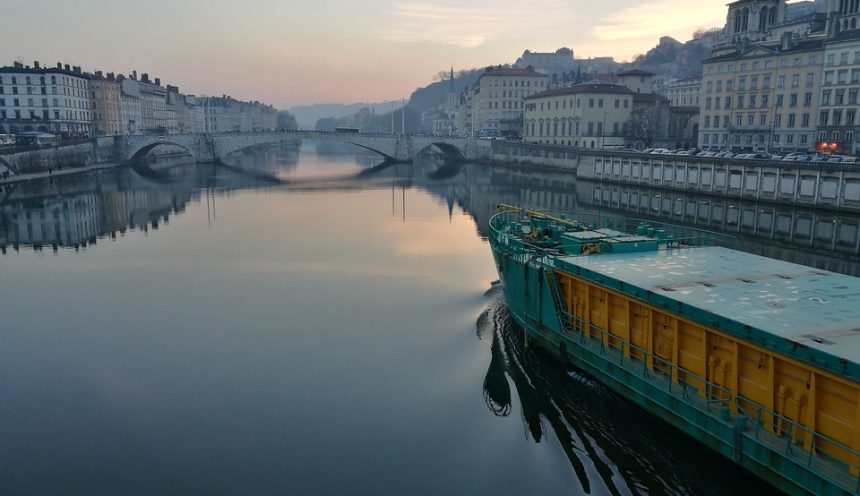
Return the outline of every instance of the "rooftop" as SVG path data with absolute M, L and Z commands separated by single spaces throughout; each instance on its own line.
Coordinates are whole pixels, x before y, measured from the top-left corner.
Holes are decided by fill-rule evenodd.
M 617 74 L 618 77 L 631 76 L 653 76 L 657 74 L 638 69 L 633 69 L 631 70 L 625 71 Z
M 533 67 L 529 66 L 525 68 L 498 68 L 488 67 L 480 77 L 479 79 L 488 76 L 502 76 L 525 77 L 546 77 L 546 74 L 537 72 Z
M 525 100 L 577 94 L 584 94 L 588 93 L 595 94 L 617 94 L 634 95 L 633 91 L 624 86 L 608 83 L 599 84 L 593 83 L 585 83 L 569 87 L 559 88 L 548 90 L 534 94 L 525 98 Z

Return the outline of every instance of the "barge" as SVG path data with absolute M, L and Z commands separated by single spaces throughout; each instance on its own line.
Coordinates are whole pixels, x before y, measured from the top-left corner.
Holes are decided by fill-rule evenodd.
M 860 493 L 860 279 L 737 251 L 735 238 L 685 227 L 596 214 L 553 214 L 500 205 L 502 211 L 491 219 L 489 240 L 511 314 L 523 329 L 526 342 L 536 344 L 593 377 L 625 397 L 788 494 L 844 495 Z

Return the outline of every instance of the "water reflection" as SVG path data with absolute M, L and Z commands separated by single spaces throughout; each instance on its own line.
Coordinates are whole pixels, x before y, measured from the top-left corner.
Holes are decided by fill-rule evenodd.
M 249 150 L 232 156 L 228 164 L 217 166 L 183 166 L 154 171 L 125 169 L 7 186 L 0 188 L 0 249 L 25 247 L 81 248 L 138 228 L 146 231 L 168 222 L 171 215 L 181 214 L 189 202 L 201 201 L 203 191 L 207 195 L 243 189 L 278 188 L 295 192 L 379 188 L 405 189 L 416 188 L 429 192 L 447 204 L 450 213 L 456 204 L 474 218 L 479 235 L 486 236 L 486 226 L 500 201 L 542 209 L 572 211 L 610 212 L 692 226 L 738 236 L 745 251 L 852 275 L 860 275 L 860 215 L 777 205 L 578 180 L 571 174 L 475 164 L 445 162 L 440 154 L 426 153 L 413 164 L 385 164 L 378 156 L 337 145 L 316 143 L 309 153 L 323 152 L 321 161 L 304 160 L 298 148 Z
M 591 379 L 565 366 L 539 349 L 528 347 L 523 343 L 523 334 L 507 310 L 500 290 L 491 290 L 494 299 L 477 321 L 478 338 L 489 342 L 492 356 L 484 381 L 484 397 L 490 411 L 497 416 L 509 416 L 515 408 L 510 383 L 515 388 L 523 423 L 529 436 L 538 444 L 554 436 L 563 449 L 579 484 L 579 488 L 572 488 L 572 494 L 727 494 L 731 492 L 772 491 L 764 483 L 733 468 L 731 480 L 722 480 L 717 488 L 712 481 L 714 468 L 728 465 L 727 461 L 697 445 L 695 441 L 683 437 Z
M 497 287 L 489 292 L 490 304 L 475 324 L 480 343 L 470 335 L 483 302 L 475 296 L 472 278 L 494 277 L 489 249 L 482 253 L 478 236 L 486 236 L 487 223 L 501 201 L 545 209 L 609 211 L 696 225 L 739 235 L 747 249 L 852 274 L 858 273 L 850 228 L 860 225 L 856 216 L 738 202 L 576 181 L 571 175 L 488 165 L 446 163 L 430 152 L 413 164 L 390 164 L 363 153 L 323 147 L 318 149 L 251 150 L 233 156 L 227 165 L 189 165 L 116 170 L 21 184 L 0 190 L 0 249 L 86 248 L 129 232 L 169 228 L 170 250 L 157 246 L 147 271 L 118 274 L 105 269 L 102 280 L 79 295 L 111 287 L 97 294 L 118 309 L 107 323 L 79 317 L 93 302 L 70 297 L 63 319 L 35 310 L 6 313 L 5 327 L 28 331 L 3 335 L 9 370 L 34 369 L 0 377 L 0 385 L 30 399 L 34 411 L 55 412 L 39 403 L 52 394 L 55 379 L 80 370 L 102 346 L 104 376 L 136 378 L 151 388 L 142 404 L 150 406 L 144 425 L 156 414 L 173 439 L 215 414 L 212 430 L 201 429 L 198 442 L 164 443 L 168 453 L 199 447 L 206 455 L 235 453 L 231 441 L 249 425 L 269 425 L 246 446 L 270 446 L 253 459 L 255 468 L 286 460 L 294 465 L 291 478 L 335 484 L 335 478 L 318 472 L 332 456 L 329 446 L 368 447 L 359 458 L 343 449 L 342 470 L 352 470 L 359 489 L 380 488 L 376 471 L 395 471 L 414 483 L 429 463 L 464 488 L 476 479 L 469 470 L 495 474 L 472 493 L 513 493 L 518 478 L 525 485 L 576 494 L 713 494 L 770 490 L 733 466 L 583 375 L 569 369 L 536 348 L 526 348 Z M 120 415 L 104 414 L 95 400 L 83 407 L 61 397 L 64 408 L 93 408 L 93 431 L 82 430 L 77 416 L 67 416 L 69 432 L 103 432 L 102 423 L 134 419 L 137 403 Z M 27 402 L 7 402 L 4 421 L 16 433 L 44 432 L 44 425 L 61 425 L 24 414 Z M 233 213 L 232 223 L 220 233 L 191 225 L 184 240 L 176 221 L 178 216 L 214 225 L 223 210 Z M 361 200 L 382 203 L 343 213 L 355 190 L 373 190 Z M 88 261 L 93 266 L 96 256 L 57 257 L 57 267 Z M 49 293 L 63 274 L 54 274 L 48 287 L 31 284 L 30 294 Z M 143 295 L 141 308 L 121 307 L 121 296 Z M 178 403 L 201 414 L 192 418 L 167 412 Z M 166 360 L 162 333 L 178 335 Z M 49 436 L 34 453 L 52 453 L 55 439 Z M 445 409 L 457 387 L 468 400 Z M 478 458 L 490 448 L 501 454 L 483 466 Z M 463 447 L 484 427 L 488 433 L 481 443 Z M 37 351 L 55 358 L 36 363 L 26 358 Z M 157 390 L 179 384 L 182 391 L 159 397 Z M 507 442 L 505 421 L 515 424 L 515 441 Z M 402 451 L 416 458 L 431 452 L 420 464 L 410 465 Z M 421 479 L 426 494 L 446 492 Z M 330 217 L 305 218 L 304 212 L 325 210 Z M 115 329 L 133 322 L 133 338 Z M 23 434 L 8 446 L 29 446 Z M 76 343 L 88 335 L 80 349 L 52 343 Z M 210 437 L 224 443 L 221 449 L 209 449 Z M 243 189 L 277 194 L 236 195 Z M 38 260 L 18 273 L 47 266 Z M 392 219 L 372 218 L 386 215 L 389 190 Z M 154 243 L 130 252 L 147 255 Z M 100 442 L 113 447 L 114 436 L 106 434 Z M 66 466 L 70 455 L 58 458 L 54 466 Z M 393 430 L 377 444 L 379 429 Z M 197 364 L 198 374 L 188 373 L 188 362 Z M 44 389 L 32 386 L 45 373 Z M 34 417 L 30 431 L 18 427 Z M 538 463 L 528 457 L 542 447 Z M 9 295 L 29 294 L 9 286 Z M 520 424 L 529 442 L 523 449 Z M 560 469 L 546 474 L 557 458 Z M 330 228 L 316 231 L 322 218 Z M 234 470 L 235 458 L 222 465 Z M 111 262 L 125 268 L 126 258 Z M 445 465 L 460 454 L 459 464 Z M 283 474 L 280 464 L 270 473 Z

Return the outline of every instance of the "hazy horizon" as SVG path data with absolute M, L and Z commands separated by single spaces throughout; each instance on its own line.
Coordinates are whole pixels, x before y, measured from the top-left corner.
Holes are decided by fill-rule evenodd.
M 620 63 L 655 46 L 662 35 L 686 41 L 696 29 L 722 26 L 726 17 L 724 3 L 701 0 L 608 0 L 599 4 L 584 1 L 544 0 L 527 4 L 505 0 L 476 0 L 467 5 L 451 0 L 370 0 L 359 4 L 342 0 L 315 3 L 260 0 L 238 4 L 224 0 L 173 2 L 154 0 L 135 10 L 103 0 L 72 3 L 35 0 L 15 7 L 5 24 L 0 45 L 0 65 L 7 65 L 18 59 L 29 65 L 36 59 L 49 66 L 58 61 L 82 66 L 83 70 L 128 73 L 135 70 L 179 87 L 185 94 L 216 95 L 228 94 L 242 100 L 259 100 L 283 109 L 299 105 L 371 103 L 407 98 L 414 89 L 427 85 L 438 71 L 452 67 L 459 71 L 515 61 L 524 50 L 553 51 L 566 45 L 580 58 L 612 55 Z

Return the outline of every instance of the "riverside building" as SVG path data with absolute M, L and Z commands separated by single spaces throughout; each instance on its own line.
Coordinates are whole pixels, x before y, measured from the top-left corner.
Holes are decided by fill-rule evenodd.
M 12 66 L 0 67 L 0 133 L 45 132 L 69 136 L 85 136 L 90 134 L 92 127 L 90 88 L 91 75 L 82 72 L 80 67 L 59 64 L 55 67 L 42 67 L 38 61 L 30 67 L 16 61 Z
M 524 99 L 547 89 L 548 79 L 545 74 L 536 71 L 530 66 L 525 68 L 500 68 L 488 67 L 480 77 L 469 96 L 472 100 L 471 105 L 471 122 L 465 123 L 469 126 L 471 135 L 506 136 L 519 136 L 523 128 Z
M 618 148 L 624 145 L 627 127 L 633 113 L 635 92 L 630 88 L 616 84 L 593 82 L 544 91 L 525 98 L 525 114 L 523 130 L 523 141 L 534 143 L 555 144 L 591 148 Z

